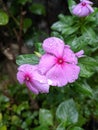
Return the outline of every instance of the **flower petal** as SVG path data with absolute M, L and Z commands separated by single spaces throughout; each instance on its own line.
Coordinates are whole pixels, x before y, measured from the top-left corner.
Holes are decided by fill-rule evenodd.
M 33 80 L 33 82 L 32 82 L 35 87 L 39 92 L 44 93 L 48 93 L 49 91 L 49 87 L 48 80 L 45 76 L 40 74 L 38 71 L 34 71 Z
M 24 77 L 24 73 L 20 71 L 17 73 L 17 79 L 21 85 L 22 83 L 23 85 L 25 78 Z
M 88 6 L 84 6 L 83 8 L 82 6 L 82 10 L 80 14 L 79 15 L 80 17 L 84 17 L 89 15 L 90 13 L 89 9 L 86 7 Z
M 77 58 L 74 53 L 70 48 L 65 47 L 64 50 L 64 55 L 63 53 L 64 56 L 63 57 L 65 61 L 66 62 L 74 64 L 77 64 L 78 60 L 77 62 Z
M 44 82 L 40 82 L 36 80 L 34 80 L 33 83 L 34 85 L 40 93 L 48 93 L 49 91 L 49 86 L 47 82 L 45 83 L 46 82 L 42 83 Z
M 94 12 L 94 9 L 88 4 L 87 6 L 89 10 L 90 13 Z
M 46 38 L 48 39 L 44 40 L 43 45 L 43 49 L 48 53 L 50 53 L 58 57 L 59 55 L 59 57 L 62 56 L 63 51 L 64 47 L 64 43 L 63 40 L 60 39 L 55 37 L 49 37 L 51 38 Z
M 52 82 L 52 84 L 50 85 L 55 86 L 62 87 L 68 83 L 68 82 L 65 76 L 65 73 L 62 68 L 61 65 L 56 64 L 56 65 L 51 68 L 47 73 L 46 75 L 48 79 L 50 79 Z
M 18 70 L 21 71 L 26 72 L 30 72 L 37 69 L 37 65 L 24 64 L 20 66 L 19 65 Z
M 78 58 L 83 57 L 84 57 L 83 53 L 84 55 L 84 50 L 80 50 L 79 52 L 75 53 L 75 54 Z
M 53 65 L 54 67 L 56 57 L 52 56 L 54 55 L 47 54 L 45 54 L 41 57 L 38 68 L 40 70 L 41 74 L 45 74 Z
M 81 4 L 82 3 L 78 4 L 75 6 L 73 8 L 72 12 L 73 14 L 79 16 L 77 15 L 81 14 L 82 9 L 81 8 Z
M 65 74 L 66 72 L 66 77 L 68 82 L 71 83 L 78 79 L 78 76 L 80 71 L 80 67 L 76 65 L 71 64 L 67 64 L 63 67 Z
M 35 94 L 39 94 L 39 92 L 36 88 L 33 83 L 29 82 L 26 82 L 26 85 L 29 89 L 31 91 Z

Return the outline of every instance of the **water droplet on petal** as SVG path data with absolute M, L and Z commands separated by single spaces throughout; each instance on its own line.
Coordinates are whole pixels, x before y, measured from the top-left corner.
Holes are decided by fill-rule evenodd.
M 75 64 L 74 60 L 72 63 L 73 64 Z M 73 69 L 74 69 L 74 68 L 73 67 Z
M 43 83 L 43 80 L 38 81 L 41 83 Z
M 48 79 L 48 84 L 51 85 L 52 85 L 53 81 L 52 83 L 52 80 Z
M 52 46 L 54 44 L 51 43 L 48 45 Z

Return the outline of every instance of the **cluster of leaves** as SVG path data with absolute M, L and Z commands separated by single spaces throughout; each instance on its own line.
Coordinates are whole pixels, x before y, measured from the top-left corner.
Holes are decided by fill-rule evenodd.
M 72 50 L 76 52 L 80 50 L 84 50 L 84 54 L 85 56 L 79 59 L 79 66 L 81 67 L 81 71 L 78 80 L 74 83 L 61 88 L 53 87 L 55 88 L 50 88 L 50 92 L 47 94 L 40 94 L 36 96 L 31 94 L 29 91 L 29 94 L 26 87 L 17 85 L 13 86 L 9 86 L 7 91 L 7 95 L 1 91 L 0 94 L 0 130 L 8 130 L 6 129 L 15 130 L 19 129 L 28 130 L 84 130 L 86 127 L 86 123 L 90 122 L 92 119 L 97 122 L 98 120 L 98 63 L 98 39 L 97 35 L 98 31 L 98 8 L 95 8 L 92 14 L 84 18 L 79 18 L 71 15 L 67 16 L 61 14 L 58 16 L 59 20 L 51 26 L 52 31 L 51 32 L 51 36 L 55 36 L 60 38 L 64 40 L 66 44 L 70 45 Z M 19 4 L 23 7 L 29 4 L 29 11 L 38 15 L 45 15 L 45 11 L 44 7 L 38 4 L 32 4 L 32 0 L 17 0 L 16 4 L 13 1 L 10 9 L 16 16 L 16 20 L 11 16 L 15 23 L 17 23 L 16 30 L 19 26 L 18 20 L 21 18 L 17 15 L 19 10 L 11 7 L 15 6 L 20 7 Z M 27 63 L 32 64 L 36 64 L 39 60 L 37 56 L 33 54 L 27 54 L 25 55 L 21 55 L 17 57 L 16 63 L 19 65 Z M 24 32 L 23 36 L 28 36 L 29 32 L 28 30 L 33 25 L 31 18 L 25 17 L 23 21 L 23 26 L 22 31 Z M 9 20 L 9 14 L 0 9 L 0 15 L 1 19 L 0 24 L 5 26 Z M 43 54 L 42 48 L 40 43 L 36 43 L 35 47 L 35 51 L 39 53 Z M 35 110 L 32 103 L 31 98 L 37 101 L 39 107 Z M 68 0 L 69 4 L 69 10 L 72 6 L 74 4 L 74 0 Z M 92 129 L 95 128 L 95 126 L 92 126 Z M 30 35 L 31 33 L 33 31 L 30 31 Z
M 28 95 L 28 89 L 24 86 L 20 86 L 17 84 L 9 86 L 8 90 L 2 91 L 0 91 L 0 119 L 0 130 L 8 130 L 6 129 L 15 130 L 19 129 L 24 130 L 83 130 L 83 125 L 84 125 L 91 120 L 91 117 L 97 120 L 98 120 L 98 88 L 97 86 L 92 89 L 88 87 L 88 85 L 84 83 L 86 85 L 82 88 L 81 84 L 79 87 L 79 84 L 75 83 L 74 85 L 67 85 L 66 87 L 60 88 L 55 87 L 50 89 L 50 93 L 46 94 L 41 94 L 37 96 L 33 95 L 30 91 Z M 34 101 L 32 105 L 32 99 L 36 101 L 38 103 L 38 107 L 37 108 L 35 107 L 34 109 Z M 97 82 L 98 84 L 98 79 Z M 87 87 L 86 89 L 84 88 Z

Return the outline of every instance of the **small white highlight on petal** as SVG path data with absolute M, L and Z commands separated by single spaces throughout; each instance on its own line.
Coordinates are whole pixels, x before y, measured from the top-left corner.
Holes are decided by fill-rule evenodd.
M 41 83 L 43 83 L 43 80 L 38 81 Z
M 48 79 L 48 84 L 51 85 L 52 85 L 53 81 L 52 83 L 52 80 Z

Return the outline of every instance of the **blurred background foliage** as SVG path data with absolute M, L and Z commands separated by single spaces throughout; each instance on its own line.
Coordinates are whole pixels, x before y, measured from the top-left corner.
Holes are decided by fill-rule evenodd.
M 98 9 L 95 7 L 95 12 L 84 20 L 71 15 L 68 6 L 67 0 L 30 0 L 0 0 L 0 130 L 97 130 L 98 128 L 98 65 L 98 37 L 97 39 L 98 31 Z M 37 63 L 39 59 L 33 55 L 34 51 L 40 52 L 42 54 L 43 52 L 41 46 L 43 39 L 50 36 L 56 36 L 62 38 L 66 43 L 70 45 L 72 49 L 76 52 L 83 48 L 85 52 L 86 57 L 79 60 L 79 64 L 81 68 L 80 79 L 73 84 L 70 84 L 65 87 L 59 88 L 56 87 L 50 88 L 50 93 L 46 94 L 40 94 L 37 96 L 31 93 L 24 85 L 22 86 L 17 83 L 16 77 L 17 67 L 16 62 L 20 65 L 24 63 L 30 63 L 32 62 Z M 94 6 L 98 6 L 97 0 L 94 0 Z M 17 56 L 17 61 L 15 60 Z M 78 0 L 75 2 L 79 2 Z M 27 55 L 20 55 L 25 54 Z

